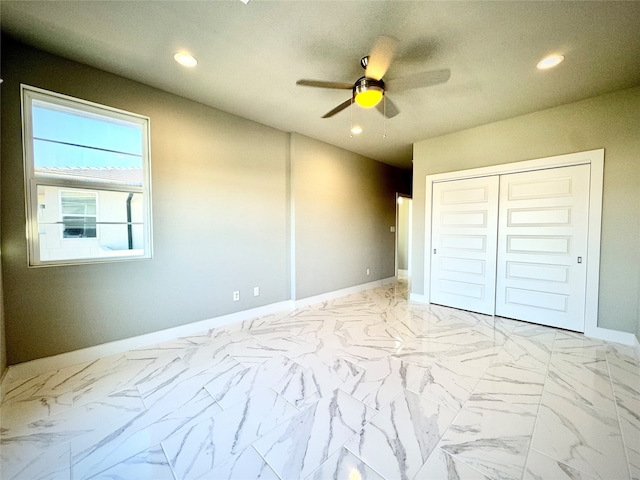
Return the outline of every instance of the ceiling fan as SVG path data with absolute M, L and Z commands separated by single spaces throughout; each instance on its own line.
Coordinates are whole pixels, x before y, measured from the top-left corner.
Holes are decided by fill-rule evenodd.
M 382 80 L 392 61 L 396 51 L 398 40 L 388 36 L 379 36 L 369 55 L 362 58 L 359 63 L 365 70 L 365 74 L 353 83 L 301 79 L 296 82 L 297 85 L 322 88 L 352 90 L 352 96 L 347 100 L 325 114 L 322 118 L 329 118 L 350 106 L 354 102 L 366 108 L 375 107 L 388 118 L 394 118 L 399 112 L 396 106 L 386 96 L 386 92 L 396 92 L 435 85 L 448 81 L 451 73 L 449 69 L 435 70 L 423 72 L 396 79 L 386 81 Z

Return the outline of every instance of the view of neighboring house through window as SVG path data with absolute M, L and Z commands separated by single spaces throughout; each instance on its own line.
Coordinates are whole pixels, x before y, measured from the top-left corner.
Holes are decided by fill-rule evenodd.
M 23 85 L 22 90 L 29 257 L 29 263 L 33 266 L 107 261 L 151 257 L 151 224 L 149 140 L 149 120 L 145 117 Z
M 63 238 L 96 238 L 97 209 L 96 204 L 97 192 L 84 192 L 60 191 L 60 210 L 62 218 L 63 230 Z

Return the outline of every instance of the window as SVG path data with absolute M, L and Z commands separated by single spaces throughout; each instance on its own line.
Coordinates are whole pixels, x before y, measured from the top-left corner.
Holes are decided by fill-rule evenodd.
M 34 266 L 97 262 L 151 257 L 150 161 L 149 156 L 149 120 L 145 117 L 27 86 L 22 84 L 23 116 L 23 128 L 27 206 L 29 265 Z

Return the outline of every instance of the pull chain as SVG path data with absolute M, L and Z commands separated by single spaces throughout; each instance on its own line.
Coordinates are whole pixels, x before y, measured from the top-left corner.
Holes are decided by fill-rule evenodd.
M 353 138 L 353 94 L 351 98 L 350 111 L 351 120 L 350 125 L 350 138 Z
M 386 96 L 383 95 L 383 138 L 386 138 Z

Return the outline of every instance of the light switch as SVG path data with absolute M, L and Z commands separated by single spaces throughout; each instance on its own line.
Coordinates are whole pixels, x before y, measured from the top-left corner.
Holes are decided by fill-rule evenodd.
M 390 232 L 394 233 L 396 232 L 396 228 L 395 226 L 391 226 L 390 228 Z

